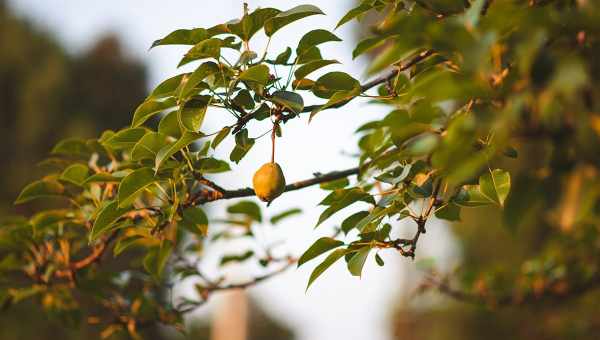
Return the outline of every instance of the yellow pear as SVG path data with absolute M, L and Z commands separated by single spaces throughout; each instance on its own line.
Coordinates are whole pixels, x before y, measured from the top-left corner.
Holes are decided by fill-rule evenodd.
M 266 202 L 270 202 L 279 196 L 284 192 L 286 183 L 281 167 L 277 163 L 269 162 L 260 167 L 253 176 L 253 184 L 254 190 L 258 198 Z

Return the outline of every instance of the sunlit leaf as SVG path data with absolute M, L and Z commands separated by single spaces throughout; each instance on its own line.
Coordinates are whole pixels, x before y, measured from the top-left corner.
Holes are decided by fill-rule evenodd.
M 118 202 L 119 201 L 115 200 L 108 203 L 101 209 L 97 215 L 91 230 L 89 237 L 90 242 L 94 241 L 107 232 L 111 230 L 111 228 L 120 217 L 129 211 L 129 207 L 123 208 L 119 208 Z
M 293 22 L 301 19 L 305 17 L 320 14 L 324 14 L 318 7 L 311 5 L 301 5 L 295 7 L 291 9 L 280 13 L 266 21 L 264 25 L 265 32 L 268 37 L 270 37 L 276 32 L 283 27 Z
M 310 276 L 307 286 L 306 291 L 312 284 L 317 278 L 321 275 L 334 263 L 345 255 L 349 251 L 346 249 L 336 249 L 320 264 L 314 269 Z
M 14 204 L 21 204 L 37 198 L 40 198 L 52 196 L 61 196 L 64 192 L 64 186 L 57 181 L 53 179 L 48 178 L 33 182 L 26 186 L 19 195 Z
M 154 176 L 154 170 L 146 167 L 146 168 L 137 169 L 125 177 L 121 182 L 118 189 L 118 196 L 119 208 L 124 208 L 131 204 L 144 189 L 150 185 L 156 182 L 156 178 Z
M 330 237 L 322 237 L 313 243 L 303 254 L 298 261 L 298 267 L 307 262 L 317 257 L 322 254 L 345 244 L 343 242 Z

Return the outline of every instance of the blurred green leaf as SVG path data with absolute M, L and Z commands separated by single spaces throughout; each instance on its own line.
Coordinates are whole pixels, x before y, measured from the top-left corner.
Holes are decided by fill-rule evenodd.
M 31 183 L 25 187 L 16 199 L 15 204 L 21 204 L 37 198 L 40 198 L 52 196 L 61 196 L 64 192 L 64 188 L 62 184 L 55 180 L 50 178 L 39 180 Z
M 205 237 L 208 232 L 208 219 L 206 215 L 203 210 L 199 207 L 187 207 L 183 212 L 183 226 L 189 231 L 200 236 Z
M 282 221 L 282 220 L 292 216 L 297 215 L 302 213 L 302 210 L 298 208 L 294 208 L 287 210 L 275 215 L 270 219 L 270 223 L 274 225 L 277 224 Z
M 227 210 L 228 213 L 237 214 L 241 214 L 245 215 L 249 217 L 253 220 L 258 222 L 262 222 L 262 217 L 260 208 L 255 202 L 249 201 L 241 201 L 237 203 L 228 207 Z
M 355 7 L 349 11 L 340 19 L 335 28 L 337 29 L 337 28 L 341 26 L 360 15 L 368 11 L 374 7 L 368 2 L 364 1 L 363 1 L 359 6 Z
M 84 182 L 88 176 L 89 170 L 87 166 L 80 164 L 73 164 L 65 169 L 60 176 L 59 180 L 65 181 L 76 185 L 81 186 Z
M 250 250 L 238 255 L 229 255 L 221 257 L 220 266 L 223 266 L 229 263 L 234 262 L 242 262 L 247 260 L 253 257 L 254 256 L 254 252 Z

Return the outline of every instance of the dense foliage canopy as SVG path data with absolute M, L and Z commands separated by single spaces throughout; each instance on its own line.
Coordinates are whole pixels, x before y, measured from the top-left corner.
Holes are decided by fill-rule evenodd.
M 456 285 L 433 270 L 424 288 L 435 288 L 459 299 L 493 306 L 575 295 L 600 284 L 598 181 L 600 123 L 598 43 L 600 20 L 597 4 L 591 1 L 538 1 L 364 0 L 339 21 L 338 26 L 365 16 L 375 21 L 369 36 L 359 42 L 351 55 L 376 54 L 366 73 L 373 77 L 363 84 L 347 73 L 321 70 L 339 63 L 324 57 L 323 44 L 341 41 L 334 32 L 320 28 L 305 33 L 296 46 L 280 51 L 269 51 L 269 44 L 251 51 L 249 41 L 262 30 L 269 41 L 285 34 L 283 28 L 307 17 L 324 14 L 319 8 L 307 4 L 283 11 L 272 8 L 246 9 L 242 18 L 208 28 L 178 29 L 151 45 L 190 45 L 178 64 L 199 63 L 193 72 L 180 74 L 159 84 L 134 112 L 130 128 L 105 132 L 97 139 L 67 139 L 57 143 L 45 164 L 55 170 L 24 188 L 15 203 L 21 204 L 51 196 L 63 201 L 63 207 L 3 222 L 0 232 L 2 286 L 0 297 L 5 307 L 31 297 L 40 300 L 45 309 L 72 321 L 78 319 L 79 299 L 96 300 L 101 317 L 87 319 L 102 324 L 104 337 L 121 330 L 136 338 L 138 328 L 157 322 L 181 326 L 181 316 L 203 304 L 214 291 L 246 287 L 324 255 L 308 279 L 308 287 L 335 262 L 346 262 L 349 273 L 358 277 L 371 253 L 377 265 L 385 265 L 378 251 L 390 251 L 413 259 L 431 217 L 457 222 L 463 210 L 490 205 L 502 211 L 503 224 L 515 233 L 524 223 L 549 225 L 533 259 L 508 272 L 482 270 L 482 275 L 456 275 Z M 319 185 L 326 193 L 320 204 L 324 209 L 315 225 L 327 224 L 329 218 L 343 210 L 347 216 L 334 236 L 317 239 L 301 257 L 278 256 L 269 248 L 224 255 L 220 263 L 255 261 L 264 267 L 264 274 L 239 284 L 211 278 L 200 270 L 203 246 L 220 239 L 253 238 L 264 217 L 252 188 L 230 189 L 209 179 L 212 174 L 230 171 L 259 140 L 252 126 L 258 121 L 270 121 L 272 148 L 285 132 L 287 121 L 299 119 L 313 120 L 358 99 L 389 106 L 390 112 L 383 118 L 358 127 L 360 153 L 356 166 L 286 184 L 284 192 Z M 174 301 L 163 290 L 184 279 L 196 282 L 197 294 Z M 208 218 L 203 207 L 213 201 L 238 199 L 229 206 L 227 219 Z M 206 114 L 230 115 L 231 123 L 213 134 L 203 129 Z M 393 230 L 401 219 L 415 222 L 412 238 L 393 238 Z M 236 140 L 227 160 L 214 158 L 214 152 L 227 137 Z M 126 267 L 115 268 L 102 261 L 106 253 L 128 259 Z M 302 211 L 294 208 L 271 217 L 271 225 Z

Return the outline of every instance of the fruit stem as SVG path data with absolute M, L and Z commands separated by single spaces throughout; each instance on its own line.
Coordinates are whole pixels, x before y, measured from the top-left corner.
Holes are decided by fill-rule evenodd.
M 272 147 L 271 159 L 271 163 L 275 163 L 275 146 L 276 132 L 278 125 L 278 123 L 274 123 L 271 135 Z

